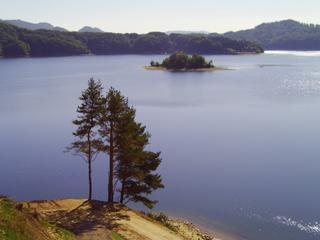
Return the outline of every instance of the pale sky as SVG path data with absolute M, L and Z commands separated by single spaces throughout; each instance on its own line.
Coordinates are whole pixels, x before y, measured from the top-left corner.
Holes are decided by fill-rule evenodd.
M 268 0 L 162 0 L 54 0 L 1 0 L 0 15 L 0 19 L 20 19 L 36 23 L 41 22 L 48 22 L 56 26 L 64 27 L 69 30 L 77 30 L 86 25 L 100 28 L 105 31 L 116 32 L 135 32 L 142 33 L 152 31 L 182 30 L 197 31 L 203 30 L 213 32 L 225 32 L 231 30 L 237 30 L 251 28 L 263 22 L 269 22 L 286 19 L 292 19 L 307 23 L 311 23 L 320 24 L 320 0 Z

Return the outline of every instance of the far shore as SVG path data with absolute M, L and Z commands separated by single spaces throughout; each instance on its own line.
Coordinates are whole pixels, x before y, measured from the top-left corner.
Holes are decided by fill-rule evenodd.
M 145 66 L 144 66 L 144 69 L 149 70 L 156 71 L 154 70 L 160 71 L 177 72 L 210 72 L 222 70 L 231 70 L 231 69 L 220 67 L 207 68 L 191 69 L 168 69 L 164 67 Z

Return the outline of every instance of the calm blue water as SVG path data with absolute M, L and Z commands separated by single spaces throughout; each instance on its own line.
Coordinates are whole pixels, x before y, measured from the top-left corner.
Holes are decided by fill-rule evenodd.
M 307 240 L 320 239 L 320 186 L 320 53 L 303 53 L 285 54 L 272 53 L 258 56 L 206 56 L 215 61 L 216 65 L 230 68 L 233 70 L 202 73 L 173 73 L 158 71 L 146 71 L 141 67 L 153 60 L 161 60 L 164 56 L 95 56 L 25 59 L 0 59 L 0 192 L 20 200 L 52 198 L 87 197 L 87 166 L 82 160 L 62 151 L 73 140 L 71 120 L 75 118 L 79 95 L 90 77 L 100 79 L 106 87 L 113 86 L 121 90 L 137 109 L 138 119 L 146 124 L 152 134 L 151 149 L 162 151 L 163 162 L 160 169 L 166 186 L 164 190 L 158 192 L 153 196 L 161 201 L 157 209 L 200 219 L 209 226 L 221 228 L 251 240 Z M 107 186 L 107 163 L 104 155 L 94 162 L 94 196 L 99 199 L 105 199 Z

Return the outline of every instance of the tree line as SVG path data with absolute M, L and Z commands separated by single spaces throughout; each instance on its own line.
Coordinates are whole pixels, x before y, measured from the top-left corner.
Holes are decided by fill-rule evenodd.
M 309 24 L 305 24 L 292 20 L 278 21 L 280 22 L 265 23 L 258 26 L 253 29 L 235 32 L 229 32 L 223 35 L 226 37 L 238 40 L 245 39 L 251 41 L 256 42 L 261 45 L 266 49 L 281 50 L 320 50 L 320 25 Z
M 143 203 L 147 207 L 151 208 L 158 202 L 147 197 L 155 190 L 164 187 L 161 177 L 156 171 L 161 162 L 160 152 L 154 152 L 146 150 L 151 136 L 146 130 L 145 126 L 135 120 L 136 114 L 135 107 L 129 106 L 128 99 L 121 94 L 121 92 L 111 87 L 104 96 L 101 82 L 91 78 L 88 82 L 88 87 L 84 90 L 79 98 L 81 102 L 77 109 L 78 116 L 73 122 L 77 129 L 72 133 L 76 139 L 67 147 L 67 151 L 83 158 L 88 163 L 88 183 L 89 187 L 88 196 L 88 200 L 92 200 L 92 188 L 93 184 L 92 177 L 92 165 L 94 160 L 98 154 L 102 153 L 109 165 L 108 180 L 108 188 L 107 199 L 109 203 L 114 203 L 117 195 L 119 203 L 125 204 L 131 201 Z
M 75 55 L 94 54 L 98 55 L 117 54 L 163 54 L 181 51 L 188 53 L 211 54 L 235 54 L 243 52 L 261 53 L 263 50 L 259 45 L 251 42 L 234 40 L 225 37 L 212 35 L 194 34 L 187 35 L 183 34 L 169 34 L 158 32 L 151 32 L 146 34 L 126 33 L 128 34 L 112 33 L 65 32 L 49 30 L 29 30 L 17 27 L 6 23 L 0 22 L 0 56 L 8 57 L 41 56 L 54 56 Z

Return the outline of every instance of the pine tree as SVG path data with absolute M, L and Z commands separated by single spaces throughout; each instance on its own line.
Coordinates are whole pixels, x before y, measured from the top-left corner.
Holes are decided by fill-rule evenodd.
M 115 157 L 117 153 L 118 144 L 115 140 L 116 136 L 116 132 L 118 128 L 119 122 L 122 116 L 128 109 L 128 101 L 125 97 L 121 95 L 120 91 L 116 90 L 111 87 L 108 92 L 106 97 L 104 98 L 102 112 L 101 110 L 99 123 L 100 127 L 99 132 L 103 140 L 104 147 L 104 151 L 108 153 L 109 159 L 108 158 L 109 163 L 108 186 L 108 202 L 111 203 L 114 201 L 114 175 L 115 161 Z
M 122 117 L 119 122 L 119 126 L 116 133 L 116 140 L 118 143 L 118 153 L 116 157 L 117 162 L 116 171 L 116 176 L 121 183 L 120 187 L 118 190 L 120 194 L 120 202 L 123 203 L 131 201 L 144 203 L 143 204 L 151 209 L 157 201 L 150 200 L 147 196 L 157 189 L 164 187 L 161 178 L 159 174 L 154 173 L 160 164 L 161 163 L 160 152 L 156 153 L 144 150 L 149 143 L 150 134 L 145 130 L 146 128 L 142 124 L 135 121 L 135 110 L 131 107 Z
M 88 170 L 89 190 L 88 199 L 91 200 L 92 198 L 92 162 L 98 153 L 101 148 L 102 143 L 97 134 L 97 128 L 99 116 L 102 106 L 102 99 L 101 95 L 102 91 L 102 87 L 100 81 L 95 81 L 92 77 L 88 82 L 88 88 L 82 92 L 82 94 L 79 99 L 81 100 L 81 105 L 77 109 L 78 115 L 77 119 L 73 121 L 73 124 L 77 126 L 76 130 L 73 134 L 78 140 L 73 143 L 66 149 L 76 155 L 82 157 L 88 164 Z

